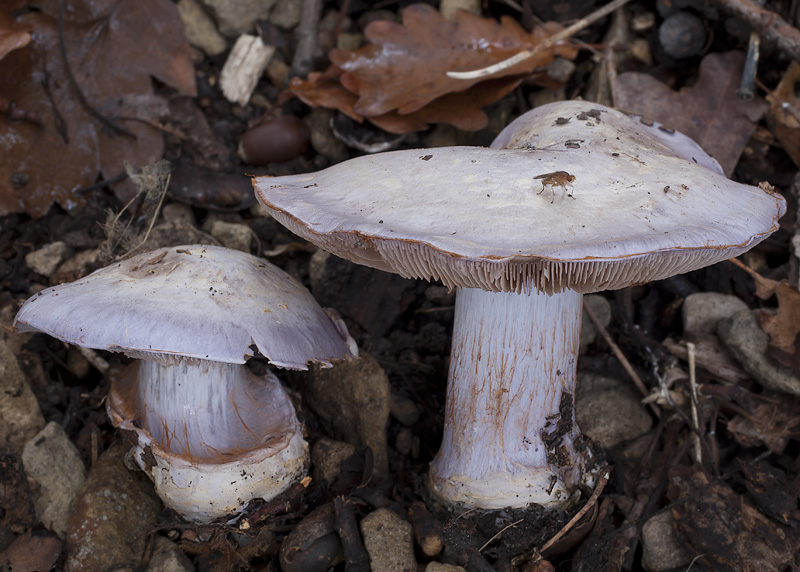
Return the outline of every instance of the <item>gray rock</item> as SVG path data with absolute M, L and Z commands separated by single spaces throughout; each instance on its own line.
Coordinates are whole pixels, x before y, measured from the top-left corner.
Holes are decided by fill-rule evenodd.
M 34 505 L 38 519 L 62 538 L 66 537 L 71 507 L 83 484 L 86 476 L 86 471 L 77 448 L 69 439 L 59 424 L 52 422 L 25 444 L 22 455 L 22 461 L 28 476 L 38 484 L 38 488 L 33 495 Z
M 415 572 L 417 566 L 414 554 L 412 525 L 387 508 L 381 508 L 364 517 L 360 525 L 365 547 L 369 555 L 372 572 Z
M 65 572 L 103 572 L 109 570 L 120 572 L 133 572 L 146 547 L 148 535 L 156 525 L 161 503 L 154 493 L 152 483 L 141 473 L 131 473 L 125 465 L 123 444 L 117 442 L 102 454 L 95 465 L 91 468 L 75 503 L 73 512 L 70 518 L 66 550 Z
M 302 3 L 295 0 L 278 0 L 270 13 L 269 22 L 283 29 L 288 30 L 295 28 L 298 24 L 300 20 L 302 8 Z
M 235 37 L 252 31 L 257 20 L 267 18 L 276 0 L 200 0 L 209 9 L 216 20 L 220 31 L 224 36 Z
M 312 110 L 304 119 L 310 132 L 310 141 L 311 145 L 315 151 L 326 158 L 333 164 L 341 162 L 349 158 L 349 152 L 347 146 L 333 134 L 330 124 L 334 112 L 328 109 L 319 107 Z
M 25 257 L 25 261 L 27 266 L 39 274 L 49 277 L 53 274 L 58 267 L 72 252 L 71 248 L 64 242 L 59 241 L 48 244 L 38 250 L 28 253 Z
M 712 292 L 701 292 L 688 295 L 682 304 L 682 316 L 684 332 L 689 333 L 707 334 L 716 332 L 719 321 L 730 317 L 740 311 L 748 309 L 746 305 L 739 297 Z
M 154 551 L 150 559 L 146 572 L 193 572 L 195 569 L 191 561 L 179 548 L 175 543 L 162 536 L 155 537 L 155 544 Z
M 671 512 L 662 512 L 649 519 L 644 525 L 642 530 L 643 560 L 643 566 L 647 572 L 665 572 L 672 569 L 683 568 L 692 561 L 692 557 L 685 549 L 680 541 L 673 525 L 674 520 Z
M 773 390 L 800 396 L 800 373 L 773 360 L 767 354 L 769 337 L 760 327 L 758 311 L 745 310 L 736 313 L 731 317 L 720 322 L 718 328 L 718 334 L 723 343 L 733 354 L 745 370 L 757 381 L 762 385 Z
M 612 315 L 610 302 L 604 297 L 596 294 L 584 295 L 583 303 L 589 305 L 599 320 L 603 327 L 607 328 L 610 324 Z M 581 325 L 580 340 L 580 352 L 585 353 L 590 345 L 596 340 L 598 334 L 598 330 L 594 323 L 588 316 L 584 314 Z
M 583 433 L 592 439 L 597 441 L 605 448 L 611 448 L 623 442 L 634 439 L 650 430 L 653 421 L 631 383 L 627 383 L 619 380 L 590 373 L 578 373 L 575 410 L 577 423 Z
M 251 253 L 251 244 L 253 237 L 253 232 L 250 227 L 242 223 L 230 223 L 218 220 L 213 222 L 209 225 L 208 232 L 221 243 L 225 247 L 242 251 L 242 252 Z
M 315 366 L 310 367 L 308 388 L 305 394 L 311 407 L 322 417 L 333 425 L 346 441 L 358 447 L 370 447 L 373 454 L 375 476 L 381 478 L 388 475 L 388 452 L 386 430 L 390 408 L 390 388 L 387 376 L 375 359 L 365 352 L 361 351 L 359 359 L 337 362 L 333 368 L 322 368 Z
M 21 453 L 26 442 L 37 434 L 46 425 L 37 400 L 28 384 L 15 356 L 4 342 L 0 341 L 0 443 L 9 443 L 17 453 Z
M 177 6 L 180 16 L 183 21 L 186 37 L 190 44 L 200 49 L 211 57 L 224 52 L 227 46 L 224 38 L 217 30 L 213 21 L 196 0 L 179 0 Z
M 329 483 L 333 483 L 339 474 L 343 463 L 357 451 L 353 444 L 329 439 L 321 439 L 313 445 L 311 453 L 311 459 L 313 467 L 313 473 L 314 479 L 319 480 L 324 479 Z

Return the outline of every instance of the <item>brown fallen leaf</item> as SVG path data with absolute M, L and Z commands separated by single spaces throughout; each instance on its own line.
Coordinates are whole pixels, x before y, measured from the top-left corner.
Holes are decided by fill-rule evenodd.
M 15 2 L 8 2 L 8 4 L 0 7 L 0 60 L 13 50 L 21 48 L 27 45 L 31 39 L 30 31 L 31 27 L 13 20 L 13 11 L 19 6 L 14 6 Z
M 463 11 L 458 12 L 456 22 L 449 22 L 433 7 L 423 4 L 414 4 L 402 12 L 402 24 L 390 21 L 374 21 L 366 27 L 365 34 L 370 43 L 356 51 L 331 50 L 330 60 L 342 70 L 341 83 L 347 90 L 358 95 L 353 111 L 365 117 L 377 116 L 396 110 L 402 115 L 413 113 L 446 94 L 465 91 L 480 80 L 453 80 L 445 72 L 479 69 L 498 62 L 535 45 L 563 28 L 555 23 L 546 23 L 529 33 L 511 18 L 505 17 L 499 22 Z M 571 58 L 576 55 L 576 49 L 569 45 L 560 45 L 490 77 L 519 76 L 548 65 L 556 54 Z
M 55 535 L 47 536 L 34 536 L 29 533 L 18 537 L 0 554 L 0 565 L 14 572 L 38 572 L 51 570 L 61 554 L 62 542 Z
M 782 454 L 790 439 L 800 438 L 800 419 L 797 415 L 798 400 L 787 395 L 770 403 L 742 404 L 747 409 L 748 415 L 738 414 L 729 421 L 727 428 L 742 446 L 747 447 L 766 446 L 769 450 L 777 455 Z
M 776 313 L 761 312 L 761 328 L 770 335 L 770 345 L 779 351 L 790 354 L 794 354 L 800 326 L 800 293 L 786 281 L 781 281 L 775 291 L 778 302 L 778 308 Z
M 766 97 L 770 105 L 768 117 L 771 130 L 776 137 L 782 144 L 785 150 L 795 164 L 800 166 L 800 99 L 796 95 L 796 87 L 800 80 L 800 65 L 796 61 L 792 61 L 783 76 L 780 82 L 773 92 Z
M 167 0 L 72 0 L 63 14 L 64 42 L 74 83 L 69 78 L 59 43 L 59 0 L 41 0 L 36 10 L 23 13 L 16 21 L 37 31 L 29 45 L 8 54 L 0 63 L 0 97 L 41 118 L 41 124 L 0 117 L 0 154 L 4 159 L 0 165 L 0 215 L 18 211 L 41 217 L 55 201 L 67 209 L 85 200 L 74 191 L 97 182 L 98 174 L 107 179 L 124 171 L 124 163 L 143 165 L 161 156 L 163 147 L 162 134 L 150 124 L 166 111 L 166 101 L 154 94 L 151 76 L 185 94 L 196 94 L 194 74 L 182 22 L 174 4 Z M 130 198 L 136 190 L 129 182 L 114 187 L 121 199 Z M 76 85 L 87 101 L 82 104 Z
M 692 138 L 707 152 L 719 161 L 726 175 L 730 176 L 758 121 L 768 106 L 759 96 L 747 101 L 738 98 L 735 94 L 740 82 L 744 56 L 741 52 L 732 51 L 724 53 L 712 53 L 704 57 L 701 63 L 698 80 L 692 87 L 675 91 L 647 74 L 632 72 L 619 74 L 616 79 L 614 92 L 615 106 L 643 116 L 677 130 Z

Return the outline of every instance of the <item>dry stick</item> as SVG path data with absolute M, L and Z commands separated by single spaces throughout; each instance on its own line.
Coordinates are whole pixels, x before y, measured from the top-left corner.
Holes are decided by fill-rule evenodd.
M 601 472 L 598 482 L 592 494 L 585 504 L 563 528 L 554 536 L 544 544 L 540 550 L 541 554 L 549 548 L 564 536 L 594 505 L 602 492 L 609 479 L 610 467 L 605 467 Z
M 523 518 L 511 523 L 500 530 L 482 545 L 477 551 L 481 552 L 492 542 L 500 536 L 501 536 L 504 531 L 517 525 L 526 519 Z
M 507 59 L 482 69 L 464 72 L 447 72 L 447 76 L 454 79 L 480 79 L 510 68 L 542 52 L 546 51 L 558 43 L 566 40 L 576 33 L 631 1 L 629 0 L 613 0 L 613 1 L 585 17 L 558 33 L 547 38 L 532 48 L 522 51 Z
M 699 419 L 697 407 L 698 401 L 698 396 L 696 378 L 696 347 L 694 343 L 688 342 L 687 343 L 689 374 L 689 379 L 691 391 L 691 407 L 692 419 L 695 429 L 694 433 L 695 447 L 695 458 L 698 464 L 702 464 L 702 445 L 700 437 L 700 432 Z
M 296 32 L 297 43 L 295 53 L 292 60 L 291 69 L 292 74 L 298 76 L 306 76 L 313 68 L 313 63 L 314 55 L 317 50 L 318 44 L 317 38 L 318 34 L 318 27 L 322 12 L 322 0 L 304 0 L 302 5 L 301 16 Z
M 800 31 L 794 27 L 790 25 L 777 14 L 760 6 L 752 0 L 714 0 L 714 2 L 724 10 L 740 19 L 745 21 L 758 31 L 765 40 L 775 42 L 779 49 L 792 59 L 800 61 Z
M 583 306 L 584 312 L 591 319 L 598 331 L 609 346 L 626 371 L 632 379 L 634 383 L 644 397 L 649 396 L 649 391 L 630 363 L 610 336 L 601 322 L 590 306 L 584 302 Z M 648 405 L 655 416 L 659 419 L 661 418 L 661 412 L 655 404 L 649 403 Z

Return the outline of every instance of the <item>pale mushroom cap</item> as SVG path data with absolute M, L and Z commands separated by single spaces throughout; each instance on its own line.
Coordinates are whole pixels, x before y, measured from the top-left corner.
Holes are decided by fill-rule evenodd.
M 213 246 L 191 245 L 165 248 L 138 255 L 99 270 L 80 280 L 46 289 L 26 302 L 16 316 L 14 327 L 19 331 L 41 331 L 64 341 L 84 347 L 124 352 L 135 357 L 160 358 L 174 356 L 242 364 L 252 352 L 251 343 L 276 366 L 305 370 L 308 361 L 329 364 L 332 359 L 351 357 L 346 333 L 339 329 L 306 289 L 294 278 L 262 259 L 236 250 Z
M 785 200 L 776 193 L 730 181 L 721 174 L 718 164 L 685 136 L 650 127 L 618 111 L 592 103 L 575 101 L 544 105 L 515 120 L 497 139 L 494 146 L 513 146 L 509 149 L 458 147 L 400 151 L 356 158 L 316 173 L 254 180 L 257 197 L 277 220 L 302 237 L 346 259 L 410 277 L 440 279 L 447 285 L 520 292 L 533 288 L 549 292 L 570 288 L 583 292 L 618 288 L 693 270 L 740 254 L 778 229 L 778 220 L 785 211 Z

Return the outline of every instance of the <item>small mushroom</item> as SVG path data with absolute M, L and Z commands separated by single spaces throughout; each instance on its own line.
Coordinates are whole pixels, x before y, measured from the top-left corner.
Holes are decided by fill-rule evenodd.
M 75 282 L 48 288 L 32 297 L 20 308 L 13 325 L 17 331 L 40 331 L 78 346 L 121 352 L 138 359 L 126 373 L 112 383 L 107 409 L 114 425 L 137 436 L 133 458 L 155 483 L 156 491 L 165 503 L 190 521 L 203 522 L 240 510 L 253 498 L 273 498 L 306 473 L 309 453 L 292 403 L 274 375 L 256 376 L 244 365 L 254 346 L 275 366 L 306 370 L 309 360 L 329 366 L 332 360 L 353 356 L 356 350 L 341 321 L 325 312 L 299 282 L 267 261 L 239 251 L 213 246 L 192 245 L 159 249 L 118 262 Z
M 639 284 L 693 270 L 742 254 L 776 230 L 786 207 L 783 197 L 769 190 L 728 181 L 717 162 L 688 137 L 591 102 L 564 101 L 538 107 L 512 122 L 488 148 L 457 147 L 399 151 L 353 159 L 316 173 L 254 180 L 257 197 L 274 218 L 294 232 L 330 252 L 359 263 L 411 277 L 439 280 L 458 289 L 442 446 L 429 471 L 433 491 L 448 503 L 484 508 L 518 507 L 533 503 L 554 507 L 566 501 L 581 482 L 592 482 L 591 455 L 574 421 L 574 397 L 583 294 Z

